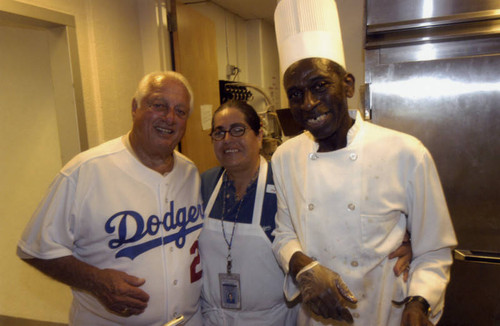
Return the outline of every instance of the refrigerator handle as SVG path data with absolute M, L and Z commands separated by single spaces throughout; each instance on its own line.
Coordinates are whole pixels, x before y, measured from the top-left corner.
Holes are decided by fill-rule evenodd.
M 365 83 L 359 87 L 360 96 L 361 108 L 362 113 L 364 117 L 364 120 L 371 120 L 372 116 L 372 103 L 370 85 L 369 83 Z
M 458 260 L 481 263 L 500 264 L 500 252 L 494 252 L 480 251 L 472 250 L 454 249 L 454 259 Z

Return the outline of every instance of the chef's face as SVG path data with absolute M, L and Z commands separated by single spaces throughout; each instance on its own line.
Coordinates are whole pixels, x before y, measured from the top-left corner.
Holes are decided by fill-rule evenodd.
M 228 107 L 222 110 L 217 112 L 213 118 L 213 131 L 227 131 L 221 140 L 213 140 L 214 151 L 217 158 L 220 163 L 228 172 L 237 171 L 242 171 L 248 169 L 254 169 L 260 157 L 259 155 L 262 142 L 262 130 L 256 134 L 245 120 L 245 116 L 238 108 Z M 229 131 L 232 128 L 240 128 L 242 127 L 246 128 L 242 136 L 233 136 Z
M 343 128 L 349 128 L 351 124 L 351 120 L 348 114 L 347 97 L 352 97 L 354 90 L 354 77 L 335 63 L 329 60 L 320 58 L 308 58 L 296 62 L 287 69 L 284 75 L 284 85 L 294 119 L 313 135 L 318 142 L 329 138 L 336 137 L 338 131 Z

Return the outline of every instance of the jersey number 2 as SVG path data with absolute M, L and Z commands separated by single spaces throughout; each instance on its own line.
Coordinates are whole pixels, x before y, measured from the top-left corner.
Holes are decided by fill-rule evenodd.
M 190 253 L 191 255 L 196 254 L 191 264 L 190 269 L 191 283 L 193 283 L 199 280 L 202 276 L 202 273 L 201 266 L 199 271 L 196 270 L 198 265 L 200 265 L 201 261 L 198 246 L 198 240 L 196 240 L 193 244 L 190 249 Z

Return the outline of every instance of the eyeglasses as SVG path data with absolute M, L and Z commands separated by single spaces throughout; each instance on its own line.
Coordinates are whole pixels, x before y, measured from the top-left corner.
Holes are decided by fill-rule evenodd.
M 213 131 L 210 135 L 213 140 L 218 141 L 223 140 L 228 132 L 231 136 L 236 137 L 240 137 L 244 135 L 246 131 L 247 127 L 239 125 L 237 125 L 229 128 L 229 130 L 217 129 Z
M 168 112 L 170 106 L 164 103 L 149 103 L 148 108 L 152 111 L 160 113 Z M 185 119 L 188 115 L 188 111 L 182 106 L 175 106 L 174 109 L 175 114 L 181 118 Z

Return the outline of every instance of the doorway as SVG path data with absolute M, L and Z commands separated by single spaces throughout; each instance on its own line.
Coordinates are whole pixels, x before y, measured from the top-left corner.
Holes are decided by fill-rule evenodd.
M 67 322 L 71 294 L 69 288 L 51 280 L 21 261 L 16 255 L 17 242 L 24 228 L 53 178 L 70 158 L 88 146 L 82 102 L 80 77 L 74 37 L 74 27 L 57 21 L 62 19 L 71 22 L 74 17 L 7 0 L 0 3 L 0 116 L 0 167 L 3 173 L 0 177 L 0 214 L 2 221 L 0 232 L 0 247 L 7 249 L 0 252 L 0 259 L 3 263 L 0 268 L 0 315 L 2 322 L 6 318 L 23 318 L 56 322 Z

